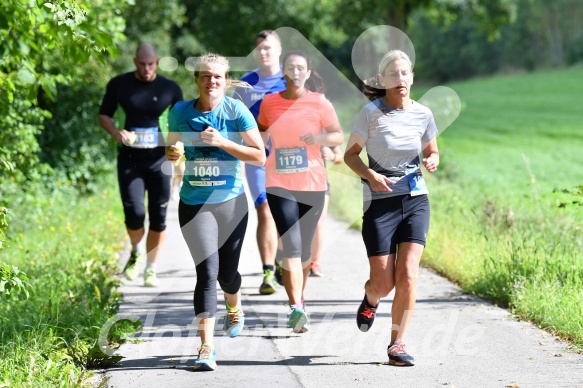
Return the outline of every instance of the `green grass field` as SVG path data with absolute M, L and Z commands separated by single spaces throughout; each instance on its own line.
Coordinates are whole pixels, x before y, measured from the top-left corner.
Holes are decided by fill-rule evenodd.
M 463 289 L 511 309 L 517 317 L 529 320 L 570 341 L 579 349 L 583 349 L 583 155 L 583 112 L 581 101 L 583 67 L 564 70 L 492 77 L 447 85 L 459 94 L 462 104 L 462 114 L 438 139 L 442 164 L 436 174 L 427 177 L 432 207 L 431 229 L 423 262 L 458 283 Z M 360 227 L 361 205 L 360 184 L 345 166 L 331 171 L 331 210 L 344 219 Z M 425 91 L 414 88 L 414 98 L 418 99 Z
M 451 152 L 451 165 L 459 175 L 461 185 L 478 188 L 510 205 L 518 207 L 536 205 L 536 202 L 525 200 L 535 195 L 541 196 L 542 205 L 551 205 L 547 200 L 555 198 L 551 195 L 554 188 L 570 188 L 583 183 L 583 154 L 579 152 L 583 142 L 583 110 L 580 103 L 583 68 L 579 67 L 565 71 L 545 72 L 515 76 L 505 76 L 449 85 L 459 94 L 464 108 L 458 120 L 442 135 L 446 142 L 444 152 Z

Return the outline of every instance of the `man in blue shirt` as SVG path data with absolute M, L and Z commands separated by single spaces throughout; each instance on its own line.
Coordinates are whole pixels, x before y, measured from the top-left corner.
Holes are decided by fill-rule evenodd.
M 285 90 L 285 81 L 282 75 L 280 64 L 280 58 L 282 51 L 280 38 L 274 30 L 264 30 L 257 34 L 255 54 L 259 67 L 244 75 L 241 80 L 250 84 L 254 89 L 239 88 L 233 97 L 241 99 L 250 110 L 253 115 L 257 120 L 262 99 L 268 94 Z M 277 286 L 275 279 L 275 259 L 278 235 L 266 198 L 265 185 L 265 167 L 258 167 L 245 163 L 245 172 L 248 184 L 257 212 L 258 219 L 257 236 L 257 242 L 263 266 L 264 277 L 259 292 L 266 295 L 275 293 Z M 270 143 L 266 147 L 266 152 L 269 151 Z

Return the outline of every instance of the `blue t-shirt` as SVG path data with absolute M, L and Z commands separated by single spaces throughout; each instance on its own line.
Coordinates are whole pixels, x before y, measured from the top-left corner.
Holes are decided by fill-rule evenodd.
M 200 112 L 194 108 L 197 99 L 179 102 L 170 111 L 168 119 L 169 131 L 180 133 L 185 147 L 186 167 L 180 197 L 183 202 L 190 205 L 215 204 L 224 202 L 241 195 L 244 191 L 241 175 L 240 161 L 225 151 L 217 147 L 207 145 L 201 140 L 200 132 L 209 127 L 219 130 L 222 136 L 238 144 L 244 143 L 240 133 L 247 131 L 257 126 L 256 122 L 249 110 L 245 107 L 241 101 L 225 96 L 219 105 L 210 112 Z
M 267 94 L 276 93 L 286 89 L 286 85 L 285 80 L 282 75 L 281 71 L 273 75 L 264 76 L 260 74 L 259 68 L 245 74 L 240 80 L 250 84 L 254 89 L 244 88 L 238 88 L 232 97 L 240 99 L 251 112 L 256 120 L 258 116 L 261 103 L 263 99 Z

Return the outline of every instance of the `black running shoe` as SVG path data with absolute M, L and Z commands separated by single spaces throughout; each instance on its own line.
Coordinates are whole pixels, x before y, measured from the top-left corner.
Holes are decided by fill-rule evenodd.
M 365 294 L 364 298 L 358 309 L 356 319 L 357 325 L 360 331 L 365 332 L 369 330 L 372 325 L 374 321 L 377 308 L 379 304 L 375 306 L 369 306 L 368 302 L 366 294 Z
M 389 347 L 387 350 L 390 365 L 399 366 L 413 366 L 415 361 L 414 358 L 405 351 L 405 344 L 398 342 Z
M 282 271 L 283 269 L 280 262 L 276 260 L 275 265 L 275 274 L 274 272 L 275 279 L 279 285 L 284 285 Z

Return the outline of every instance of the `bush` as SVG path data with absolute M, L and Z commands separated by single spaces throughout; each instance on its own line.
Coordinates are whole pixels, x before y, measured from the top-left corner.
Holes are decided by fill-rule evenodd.
M 0 303 L 0 383 L 12 386 L 76 386 L 84 379 L 86 368 L 107 365 L 118 361 L 120 357 L 107 355 L 100 346 L 98 339 L 102 326 L 118 312 L 121 294 L 116 290 L 120 282 L 116 275 L 120 242 L 125 236 L 119 201 L 109 199 L 110 192 L 117 194 L 115 187 L 115 176 L 109 175 L 109 182 L 99 181 L 102 189 L 98 195 L 80 197 L 76 191 L 65 185 L 53 191 L 33 185 L 37 197 L 22 197 L 12 211 L 11 230 L 8 250 L 0 252 L 0 261 L 10 255 L 10 261 L 29 276 L 28 298 L 11 298 Z M 115 347 L 124 340 L 125 333 L 133 332 L 140 324 L 122 320 L 109 331 L 106 346 Z

